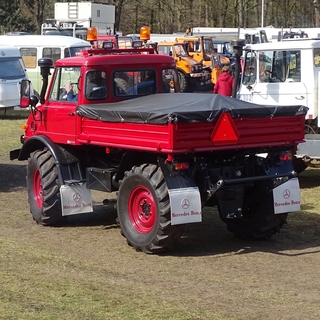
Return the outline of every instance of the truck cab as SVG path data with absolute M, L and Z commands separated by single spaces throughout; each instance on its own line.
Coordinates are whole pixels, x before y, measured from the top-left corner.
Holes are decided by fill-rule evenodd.
M 257 104 L 303 106 L 307 107 L 308 111 L 306 117 L 306 143 L 299 145 L 297 155 L 304 158 L 306 164 L 311 164 L 310 159 L 320 159 L 320 142 L 319 137 L 320 131 L 319 106 L 320 47 L 320 40 L 300 39 L 291 39 L 275 42 L 247 45 L 245 48 L 243 71 L 237 98 Z

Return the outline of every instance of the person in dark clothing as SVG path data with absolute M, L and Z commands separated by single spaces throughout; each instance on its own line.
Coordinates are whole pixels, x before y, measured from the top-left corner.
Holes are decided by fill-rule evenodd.
M 106 75 L 104 71 L 89 71 L 87 75 L 86 94 L 87 98 L 93 98 L 97 99 L 101 98 L 105 98 L 107 93 L 106 90 Z
M 230 75 L 228 66 L 224 66 L 222 69 L 223 72 L 222 73 L 218 78 L 214 86 L 214 94 L 220 94 L 222 95 L 231 97 L 232 95 L 232 91 L 234 83 L 234 80 L 232 76 Z

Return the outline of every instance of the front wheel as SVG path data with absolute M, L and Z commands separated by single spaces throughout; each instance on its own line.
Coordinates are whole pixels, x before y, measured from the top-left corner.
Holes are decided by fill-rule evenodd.
M 223 219 L 227 226 L 228 230 L 237 236 L 244 239 L 251 240 L 265 239 L 269 238 L 274 234 L 279 231 L 286 222 L 287 217 L 287 213 L 279 214 L 274 214 L 273 203 L 273 194 L 266 185 L 262 184 L 258 186 L 249 189 L 245 192 L 241 218 L 231 219 Z
M 34 220 L 39 224 L 44 225 L 51 225 L 62 219 L 62 212 L 59 192 L 60 188 L 58 180 L 58 172 L 56 163 L 51 153 L 46 149 L 41 150 L 37 150 L 30 154 L 28 161 L 27 174 L 27 179 L 28 201 L 30 206 L 30 210 Z
M 144 165 L 133 167 L 131 171 L 127 172 L 120 186 L 118 196 L 117 208 L 119 221 L 122 233 L 127 240 L 128 244 L 137 250 L 147 253 L 157 253 L 162 252 L 170 248 L 180 239 L 183 228 L 181 225 L 171 226 L 171 215 L 168 189 L 161 170 L 157 165 L 144 164 Z
M 186 76 L 183 72 L 179 71 L 178 70 L 178 75 L 180 87 L 180 91 L 183 92 L 188 92 L 189 89 L 189 85 L 188 80 Z

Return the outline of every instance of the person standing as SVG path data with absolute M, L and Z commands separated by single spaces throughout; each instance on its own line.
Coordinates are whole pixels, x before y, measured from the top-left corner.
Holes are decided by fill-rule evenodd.
M 234 80 L 232 76 L 230 75 L 229 70 L 229 66 L 224 66 L 222 69 L 222 73 L 218 78 L 214 86 L 214 94 L 220 94 L 222 95 L 231 97 L 232 95 L 232 91 L 234 83 Z

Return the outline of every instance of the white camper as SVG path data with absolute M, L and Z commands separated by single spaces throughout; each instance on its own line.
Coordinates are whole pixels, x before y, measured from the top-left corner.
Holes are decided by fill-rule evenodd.
M 17 35 L 19 36 L 2 35 L 0 38 L 0 45 L 4 44 L 13 46 L 19 49 L 29 78 L 32 83 L 34 90 L 38 93 L 40 92 L 42 84 L 42 80 L 40 72 L 40 68 L 37 63 L 40 58 L 51 58 L 54 62 L 58 59 L 77 55 L 80 51 L 91 48 L 91 44 L 88 42 L 81 39 L 70 37 L 54 35 L 53 36 L 33 35 Z
M 14 47 L 10 46 L 0 45 L 0 108 L 6 108 L 19 106 L 20 100 L 20 82 L 24 79 L 28 79 L 24 64 L 22 58 L 18 49 Z

